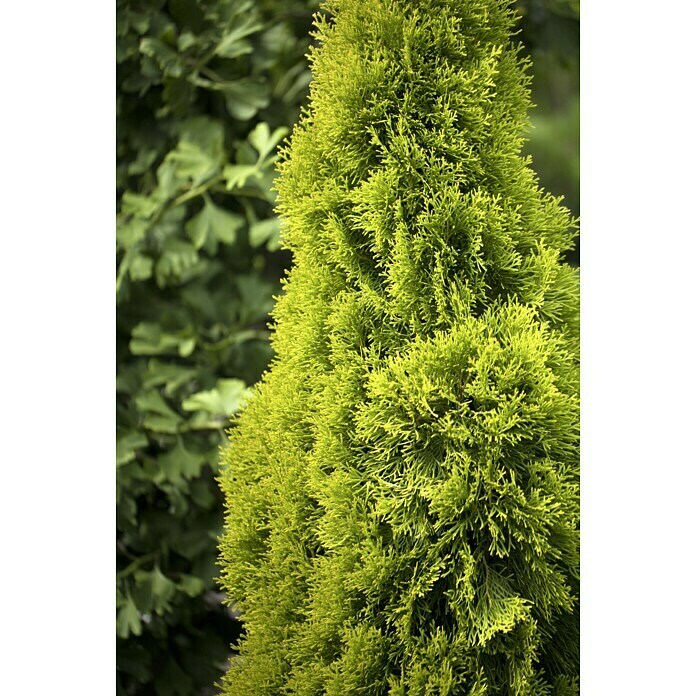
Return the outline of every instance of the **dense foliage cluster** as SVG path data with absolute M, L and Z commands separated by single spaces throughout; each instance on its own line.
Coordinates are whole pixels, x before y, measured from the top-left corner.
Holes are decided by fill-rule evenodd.
M 283 159 L 278 187 L 285 243 L 295 256 L 284 294 L 275 307 L 274 361 L 232 431 L 221 477 L 227 503 L 226 529 L 222 544 L 224 582 L 231 601 L 243 614 L 246 631 L 224 684 L 230 696 L 271 695 L 566 695 L 578 693 L 578 272 L 562 261 L 574 242 L 574 221 L 559 200 L 543 191 L 522 153 L 529 103 L 527 68 L 510 36 L 515 22 L 507 0 L 331 0 L 317 22 L 311 99 Z
M 222 498 L 214 477 L 228 416 L 239 407 L 248 385 L 256 381 L 271 357 L 265 322 L 285 259 L 278 249 L 278 227 L 271 190 L 276 145 L 297 115 L 310 78 L 305 61 L 312 2 L 247 0 L 119 0 L 117 7 L 118 158 L 117 295 L 118 307 L 117 422 L 117 614 L 119 694 L 192 695 L 209 689 L 222 672 L 239 625 L 221 606 L 215 584 L 217 536 L 222 527 Z

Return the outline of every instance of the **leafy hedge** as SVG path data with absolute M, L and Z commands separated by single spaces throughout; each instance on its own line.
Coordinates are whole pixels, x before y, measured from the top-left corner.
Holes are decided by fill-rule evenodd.
M 227 503 L 226 531 L 222 544 L 225 586 L 232 602 L 242 610 L 247 630 L 225 681 L 228 695 L 496 695 L 570 696 L 578 693 L 579 515 L 578 273 L 563 258 L 574 247 L 574 218 L 559 200 L 543 190 L 522 151 L 528 124 L 528 68 L 511 36 L 514 22 L 509 0 L 329 0 L 330 17 L 318 18 L 310 103 L 285 150 L 278 187 L 285 241 L 295 260 L 284 291 L 274 310 L 276 358 L 231 433 L 222 476 Z
M 214 479 L 220 445 L 229 415 L 242 405 L 248 386 L 257 380 L 271 357 L 265 321 L 287 256 L 278 251 L 278 225 L 270 192 L 276 148 L 296 116 L 307 89 L 308 73 L 304 57 L 312 10 L 310 2 L 118 0 L 117 7 L 118 160 L 117 281 L 118 322 L 117 375 L 117 580 L 118 688 L 120 694 L 195 694 L 218 679 L 239 628 L 233 616 L 221 608 L 216 586 L 216 539 L 222 524 L 222 500 Z

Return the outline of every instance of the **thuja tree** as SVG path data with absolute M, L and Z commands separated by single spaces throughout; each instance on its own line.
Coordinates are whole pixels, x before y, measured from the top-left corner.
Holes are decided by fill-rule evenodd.
M 229 504 L 222 547 L 224 585 L 245 620 L 245 633 L 224 683 L 228 694 L 437 695 L 575 694 L 578 688 L 578 288 L 576 271 L 561 261 L 573 243 L 575 223 L 560 201 L 541 190 L 529 160 L 520 155 L 527 125 L 529 70 L 512 38 L 515 17 L 508 0 L 332 0 L 317 23 L 310 102 L 280 163 L 279 208 L 294 264 L 275 312 L 274 361 L 234 429 L 220 478 Z

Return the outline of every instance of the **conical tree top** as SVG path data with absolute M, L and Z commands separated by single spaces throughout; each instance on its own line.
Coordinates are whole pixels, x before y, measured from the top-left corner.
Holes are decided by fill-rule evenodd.
M 343 0 L 327 3 L 328 14 L 318 16 L 310 103 L 283 156 L 278 186 L 285 241 L 295 262 L 274 314 L 276 359 L 231 436 L 222 476 L 228 509 L 222 552 L 225 588 L 242 612 L 248 630 L 227 679 L 228 694 L 568 694 L 577 692 L 578 464 L 578 274 L 560 260 L 573 243 L 573 222 L 558 200 L 541 191 L 527 160 L 521 156 L 529 104 L 528 77 L 512 36 L 514 14 L 503 0 Z

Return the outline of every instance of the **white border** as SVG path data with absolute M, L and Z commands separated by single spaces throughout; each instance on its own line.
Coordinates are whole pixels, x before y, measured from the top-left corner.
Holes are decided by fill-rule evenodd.
M 114 196 L 115 176 L 115 3 L 84 0 L 45 2 L 4 3 L 0 9 L 0 84 L 3 88 L 0 115 L 0 303 L 0 392 L 2 416 L 0 507 L 2 538 L 2 601 L 3 668 L 0 672 L 0 694 L 66 693 L 75 696 L 115 693 L 115 550 L 115 408 Z
M 694 523 L 694 456 L 695 333 L 694 290 L 696 274 L 695 176 L 694 28 L 696 17 L 694 2 L 597 1 L 585 0 L 582 12 L 582 122 L 582 630 L 582 694 L 593 696 L 684 694 L 694 691 Z

